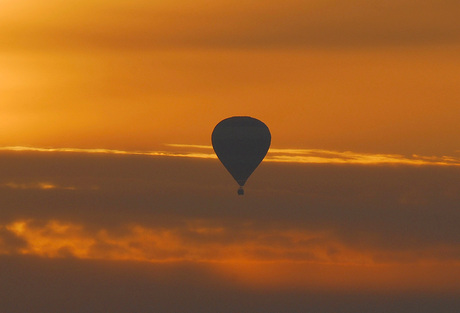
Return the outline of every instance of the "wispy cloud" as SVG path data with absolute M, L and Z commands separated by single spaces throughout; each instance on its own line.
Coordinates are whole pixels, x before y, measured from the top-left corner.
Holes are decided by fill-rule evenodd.
M 33 152 L 47 152 L 70 153 L 100 154 L 123 155 L 132 155 L 155 156 L 184 157 L 195 158 L 216 158 L 215 154 L 207 153 L 185 152 L 163 151 L 133 151 L 114 149 L 92 148 L 73 148 L 67 147 L 61 148 L 39 147 L 17 146 L 7 146 L 5 147 L 0 147 L 0 151 Z
M 151 229 L 133 225 L 125 234 L 112 234 L 102 229 L 95 233 L 90 233 L 81 225 L 53 220 L 45 222 L 19 220 L 4 226 L 0 226 L 0 256 L 5 257 L 26 259 L 32 256 L 40 256 L 40 260 L 55 262 L 57 258 L 62 265 L 72 258 L 71 265 L 78 259 L 79 264 L 93 260 L 103 261 L 104 266 L 112 264 L 107 261 L 125 261 L 117 264 L 129 264 L 134 260 L 136 267 L 148 265 L 148 270 L 144 274 L 152 274 L 152 266 L 168 266 L 164 270 L 184 264 L 209 268 L 220 281 L 249 286 L 261 290 L 273 288 L 288 287 L 340 289 L 361 288 L 379 290 L 407 290 L 434 289 L 444 291 L 458 290 L 458 263 L 439 260 L 432 262 L 414 262 L 407 264 L 396 263 L 378 264 L 366 260 L 367 254 L 344 249 L 339 245 L 318 234 L 297 233 L 287 232 L 260 234 L 254 240 L 229 244 L 216 244 L 216 238 L 226 230 L 213 227 L 188 227 L 186 231 L 215 240 L 198 243 L 188 239 L 184 232 L 182 238 L 179 231 L 172 229 Z M 316 256 L 325 257 L 329 261 L 319 260 L 312 260 Z M 160 276 L 156 275 L 153 281 L 157 281 Z M 80 266 L 78 272 L 80 276 L 82 271 Z M 91 271 L 92 275 L 101 271 Z M 447 271 L 453 278 L 446 276 Z M 110 273 L 111 277 L 117 272 Z M 422 281 L 416 278 L 423 277 Z
M 7 183 L 0 184 L 0 188 L 23 189 L 32 189 L 47 190 L 58 189 L 71 190 L 75 190 L 76 188 L 77 187 L 69 186 L 62 186 L 52 183 L 48 182 L 26 183 L 9 182 Z
M 307 149 L 271 148 L 268 153 L 265 159 L 266 162 L 300 163 L 311 164 L 345 164 L 368 165 L 383 165 L 387 164 L 400 165 L 420 165 L 443 166 L 460 166 L 460 157 L 454 156 L 426 156 L 415 154 L 408 156 L 397 154 L 367 153 L 363 153 L 348 151 L 339 151 L 320 149 Z M 212 146 L 204 145 L 180 144 L 165 144 L 166 149 L 157 151 L 135 151 L 114 149 L 92 148 L 53 148 L 18 146 L 12 146 L 0 147 L 0 151 L 35 152 L 81 153 L 91 154 L 132 155 L 154 156 L 177 157 L 209 159 L 215 159 L 217 158 L 213 151 Z
M 358 164 L 365 165 L 388 164 L 415 165 L 433 165 L 456 166 L 460 166 L 460 157 L 448 156 L 423 156 L 414 154 L 410 156 L 406 156 L 398 154 L 381 154 L 363 153 L 348 151 L 339 151 L 320 149 L 285 149 L 271 148 L 267 154 L 266 161 L 273 162 L 323 164 Z M 208 154 L 212 154 L 212 147 L 204 145 L 168 144 L 168 146 L 186 149 L 208 151 Z
M 83 225 L 55 220 L 42 222 L 31 220 L 18 220 L 2 227 L 16 237 L 27 243 L 19 252 L 20 254 L 53 257 L 72 256 L 83 259 L 132 260 L 150 262 L 183 261 L 206 262 L 253 261 L 295 261 L 328 263 L 332 262 L 363 263 L 371 263 L 370 258 L 345 247 L 340 244 L 327 239 L 327 234 L 292 231 L 273 231 L 268 233 L 247 229 L 246 240 L 229 240 L 232 230 L 222 226 L 215 226 L 212 222 L 194 221 L 188 221 L 186 226 L 167 228 L 150 228 L 139 225 L 126 225 L 121 234 L 103 229 L 88 231 Z M 331 254 L 332 249 L 335 253 Z
M 346 265 L 375 266 L 393 264 L 405 259 L 413 263 L 451 262 L 458 263 L 456 258 L 437 258 L 442 254 L 452 256 L 459 252 L 457 246 L 433 246 L 411 251 L 412 257 L 405 256 L 408 252 L 399 250 L 389 251 L 374 249 L 358 249 L 343 242 L 331 232 L 323 230 L 319 231 L 276 229 L 261 231 L 242 226 L 236 239 L 231 240 L 234 230 L 211 221 L 191 220 L 179 227 L 149 227 L 133 224 L 126 224 L 122 230 L 115 231 L 102 228 L 89 230 L 84 225 L 56 220 L 40 221 L 30 220 L 17 220 L 6 225 L 0 225 L 4 235 L 8 232 L 10 237 L 14 237 L 24 243 L 20 249 L 13 250 L 6 244 L 0 252 L 49 257 L 53 258 L 71 256 L 82 259 L 127 260 L 149 262 L 168 262 L 175 261 L 208 262 L 286 262 Z

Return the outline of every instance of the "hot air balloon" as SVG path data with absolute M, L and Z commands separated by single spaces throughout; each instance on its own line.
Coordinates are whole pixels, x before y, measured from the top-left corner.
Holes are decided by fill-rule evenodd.
M 223 120 L 217 124 L 212 133 L 212 144 L 215 152 L 220 161 L 240 186 L 238 190 L 238 195 L 244 195 L 243 187 L 249 177 L 265 157 L 271 142 L 271 135 L 267 126 L 259 120 L 248 116 L 235 116 Z

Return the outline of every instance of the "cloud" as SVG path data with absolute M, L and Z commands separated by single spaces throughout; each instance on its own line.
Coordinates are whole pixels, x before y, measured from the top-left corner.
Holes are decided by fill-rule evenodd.
M 420 312 L 420 300 L 428 312 L 459 306 L 458 290 L 460 279 L 460 234 L 458 230 L 460 193 L 459 168 L 455 166 L 414 166 L 389 164 L 367 165 L 264 162 L 249 180 L 244 198 L 236 195 L 237 186 L 216 159 L 102 153 L 22 151 L 3 151 L 0 155 L 0 183 L 13 182 L 27 186 L 35 182 L 45 181 L 54 186 L 75 186 L 74 191 L 63 188 L 0 188 L 0 268 L 4 268 L 0 292 L 6 300 L 0 302 L 0 312 L 85 312 L 89 309 L 114 312 L 184 311 L 201 312 L 211 309 L 217 312 L 259 312 L 302 311 L 307 307 L 314 312 L 360 311 L 371 306 L 378 312 Z
M 287 149 L 271 148 L 263 161 L 268 162 L 299 163 L 316 164 L 338 164 L 377 165 L 381 164 L 386 165 L 392 164 L 397 165 L 421 165 L 444 166 L 460 166 L 460 158 L 455 156 L 425 156 L 414 154 L 410 157 L 398 154 L 384 154 L 360 153 L 348 151 L 336 151 L 321 149 Z M 167 144 L 164 150 L 154 151 L 133 151 L 112 149 L 58 148 L 49 148 L 18 146 L 12 146 L 0 147 L 0 151 L 35 152 L 45 152 L 99 154 L 118 155 L 179 157 L 209 159 L 218 159 L 212 149 L 212 146 L 202 145 L 178 144 Z
M 384 154 L 360 153 L 349 151 L 336 151 L 321 149 L 287 149 L 271 148 L 268 153 L 265 162 L 305 163 L 312 164 L 339 164 L 376 165 L 380 164 L 411 165 L 449 165 L 456 166 L 460 165 L 460 158 L 453 156 L 425 156 L 413 154 L 412 156 L 406 156 L 398 154 Z M 168 146 L 176 148 L 183 148 L 192 151 L 207 151 L 207 154 L 198 154 L 192 152 L 188 152 L 189 155 L 198 157 L 203 156 L 214 156 L 211 146 L 201 145 L 175 144 L 168 144 Z
M 74 190 L 75 188 L 76 187 L 69 186 L 67 187 L 57 186 L 51 183 L 46 182 L 30 183 L 22 183 L 8 182 L 10 183 L 5 183 L 1 185 L 0 184 L 0 188 L 23 189 L 39 189 L 43 190 L 56 189 L 61 189 Z
M 310 312 L 364 311 L 371 306 L 373 312 L 390 312 L 400 313 L 417 312 L 454 311 L 460 305 L 457 293 L 443 290 L 408 292 L 394 291 L 356 290 L 356 286 L 340 291 L 328 289 L 294 288 L 257 289 L 239 284 L 238 279 L 248 272 L 237 268 L 226 276 L 215 268 L 196 263 L 152 264 L 133 262 L 108 262 L 81 260 L 69 258 L 51 259 L 18 256 L 14 257 L 0 256 L 0 267 L 8 269 L 2 272 L 2 282 L 0 290 L 3 296 L 0 306 L 1 311 L 13 313 L 58 312 L 83 313 L 89 310 L 119 313 L 135 310 L 140 313 L 155 312 L 203 312 L 208 311 L 228 313 L 233 312 L 303 312 L 307 307 Z M 314 268 L 323 275 L 329 268 Z M 342 272 L 349 273 L 347 268 L 341 268 Z M 403 279 L 405 274 L 401 272 Z
M 2 226 L 0 226 L 0 254 L 17 254 L 21 252 L 22 250 L 27 248 L 27 241 L 17 235 L 9 229 Z
M 75 186 L 73 190 L 62 188 L 41 189 L 19 188 L 0 188 L 0 217 L 5 227 L 24 222 L 30 226 L 22 238 L 32 247 L 34 237 L 40 245 L 47 241 L 54 242 L 57 246 L 48 246 L 50 253 L 56 256 L 63 247 L 74 255 L 97 257 L 97 253 L 110 255 L 133 254 L 138 259 L 150 260 L 176 258 L 182 259 L 221 260 L 229 257 L 222 252 L 231 248 L 243 258 L 275 260 L 286 259 L 329 262 L 334 256 L 327 251 L 336 251 L 337 259 L 349 257 L 358 263 L 439 260 L 459 261 L 458 207 L 460 186 L 457 180 L 460 168 L 451 166 L 363 165 L 331 164 L 263 163 L 247 183 L 247 195 L 242 199 L 235 196 L 237 186 L 223 167 L 214 159 L 161 157 L 157 156 L 67 153 L 4 152 L 1 156 L 3 180 L 27 186 L 41 180 L 56 186 Z M 56 233 L 53 227 L 68 229 L 72 232 Z
M 196 220 L 189 219 L 180 227 L 149 227 L 132 224 L 125 225 L 116 231 L 109 229 L 87 230 L 85 226 L 53 220 L 49 221 L 16 221 L 4 227 L 10 239 L 4 242 L 7 251 L 25 255 L 35 255 L 56 258 L 56 257 L 71 256 L 83 259 L 122 260 L 153 262 L 187 261 L 198 262 L 262 262 L 287 261 L 324 263 L 337 262 L 355 264 L 373 264 L 370 257 L 346 247 L 326 233 L 311 233 L 307 231 L 271 230 L 261 232 L 242 225 L 222 226 L 220 221 Z M 16 250 L 18 242 L 24 243 L 21 250 Z

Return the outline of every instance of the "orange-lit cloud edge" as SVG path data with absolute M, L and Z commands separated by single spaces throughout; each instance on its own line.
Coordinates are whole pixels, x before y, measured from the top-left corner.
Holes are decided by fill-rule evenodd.
M 55 220 L 40 221 L 24 218 L 0 225 L 0 233 L 7 236 L 0 236 L 0 255 L 24 255 L 54 258 L 72 257 L 84 260 L 129 261 L 157 263 L 189 262 L 203 264 L 218 269 L 220 274 L 255 288 L 284 286 L 288 287 L 340 289 L 353 288 L 371 288 L 388 291 L 407 290 L 430 290 L 456 292 L 460 289 L 460 260 L 456 257 L 459 247 L 455 245 L 438 245 L 403 251 L 387 251 L 377 248 L 360 249 L 347 245 L 326 230 L 312 232 L 307 230 L 282 230 L 274 229 L 264 232 L 246 230 L 248 240 L 229 243 L 221 242 L 218 237 L 232 231 L 212 221 L 200 220 L 190 220 L 185 228 L 153 228 L 136 225 L 125 225 L 126 229 L 122 234 L 103 229 L 90 231 L 80 224 Z M 424 166 L 460 166 L 460 159 L 455 157 L 427 157 L 415 155 L 409 158 L 401 155 L 379 154 L 367 154 L 311 149 L 271 149 L 265 160 L 270 162 L 371 165 L 386 164 Z M 82 153 L 179 157 L 210 159 L 216 158 L 210 146 L 171 144 L 164 151 L 132 151 L 105 149 L 15 147 L 1 147 L 0 152 L 37 152 Z M 60 186 L 46 181 L 32 184 L 5 184 L 0 187 L 15 189 L 37 189 L 45 191 L 55 189 L 76 190 L 71 186 Z M 207 240 L 191 240 L 185 235 L 191 233 Z M 15 246 L 8 243 L 8 237 L 14 237 Z
M 250 239 L 229 243 L 219 242 L 218 237 L 229 230 L 209 222 L 197 220 L 189 221 L 185 228 L 148 228 L 137 225 L 126 225 L 126 231 L 121 234 L 102 229 L 90 232 L 82 225 L 54 220 L 39 222 L 32 220 L 19 220 L 0 227 L 1 232 L 8 232 L 21 240 L 22 244 L 12 249 L 3 249 L 0 235 L 0 255 L 11 255 L 38 256 L 44 258 L 66 258 L 71 257 L 83 260 L 129 261 L 162 264 L 172 264 L 186 262 L 206 265 L 218 271 L 223 277 L 256 288 L 276 288 L 282 286 L 288 287 L 340 289 L 349 288 L 368 288 L 385 291 L 415 290 L 453 292 L 460 290 L 460 260 L 447 260 L 435 257 L 455 252 L 456 247 L 434 247 L 429 251 L 387 252 L 390 260 L 381 261 L 383 251 L 360 251 L 347 246 L 332 237 L 327 231 L 313 232 L 294 230 L 274 230 L 263 232 L 253 231 L 248 235 Z M 190 232 L 206 240 L 189 240 Z M 406 260 L 412 254 L 417 255 L 412 259 Z M 285 245 L 286 240 L 291 244 Z M 419 256 L 425 252 L 426 256 Z
M 263 162 L 293 163 L 312 164 L 333 164 L 368 165 L 383 165 L 387 164 L 402 165 L 460 166 L 460 157 L 454 156 L 425 156 L 414 154 L 407 156 L 396 154 L 363 153 L 348 151 L 339 151 L 320 149 L 289 149 L 271 148 Z M 211 159 L 217 158 L 213 151 L 211 146 L 203 145 L 179 144 L 166 144 L 165 149 L 156 151 L 132 151 L 115 149 L 95 148 L 74 148 L 68 147 L 60 148 L 21 146 L 10 146 L 0 147 L 0 152 L 51 152 L 74 153 L 97 154 L 128 155 L 154 156 Z

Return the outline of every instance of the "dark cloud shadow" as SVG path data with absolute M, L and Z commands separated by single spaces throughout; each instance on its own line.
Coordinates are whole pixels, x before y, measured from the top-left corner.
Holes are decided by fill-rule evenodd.
M 295 312 L 383 312 L 407 313 L 412 312 L 455 312 L 460 306 L 460 300 L 455 294 L 391 293 L 372 293 L 348 291 L 339 293 L 335 292 L 285 289 L 258 291 L 223 280 L 210 269 L 198 264 L 179 263 L 175 264 L 151 264 L 128 262 L 108 262 L 79 260 L 70 258 L 54 259 L 46 259 L 19 256 L 11 257 L 0 256 L 0 267 L 2 274 L 0 289 L 2 296 L 0 307 L 1 312 L 17 313 L 60 312 L 76 313 L 93 312 L 111 312 L 115 313 L 134 312 L 142 313 L 161 312 Z

